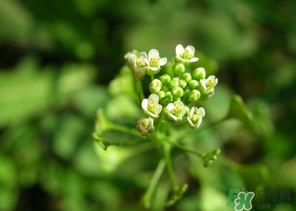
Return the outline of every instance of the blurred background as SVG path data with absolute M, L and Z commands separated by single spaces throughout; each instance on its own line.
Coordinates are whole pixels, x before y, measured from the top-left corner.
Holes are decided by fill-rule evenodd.
M 179 44 L 195 46 L 197 53 L 205 62 L 204 66 L 220 79 L 215 96 L 202 104 L 207 111 L 205 122 L 213 122 L 226 116 L 232 94 L 238 94 L 243 98 L 254 118 L 251 129 L 242 122 L 231 119 L 194 137 L 188 137 L 197 150 L 208 152 L 220 146 L 222 154 L 210 168 L 204 168 L 201 160 L 176 150 L 174 162 L 175 170 L 179 183 L 189 183 L 189 188 L 181 200 L 168 210 L 196 211 L 235 210 L 226 206 L 230 188 L 237 188 L 255 192 L 253 203 L 254 210 L 259 210 L 262 204 L 270 204 L 270 210 L 296 210 L 295 194 L 296 188 L 296 132 L 294 122 L 296 118 L 296 59 L 296 0 L 273 1 L 269 0 L 227 0 L 223 1 L 213 0 L 127 0 L 123 1 L 115 0 L 50 0 L 46 1 L 30 0 L 0 0 L 0 211 L 99 211 L 134 210 L 147 187 L 160 157 L 156 148 L 148 150 L 137 146 L 129 147 L 111 147 L 105 152 L 94 143 L 92 136 L 97 109 L 104 106 L 113 120 L 126 118 L 131 114 L 135 117 L 141 116 L 141 110 L 128 101 L 114 97 L 114 90 L 110 93 L 106 87 L 123 66 L 125 53 L 134 49 L 146 51 L 157 47 L 161 56 L 171 58 L 175 55 L 175 46 Z M 165 172 L 155 193 L 150 210 L 160 210 L 167 199 L 171 188 Z M 291 191 L 290 201 L 280 199 L 280 191 Z M 122 111 L 116 109 L 117 99 L 131 109 Z M 277 201 L 272 201 L 270 190 L 277 191 Z M 265 200 L 259 201 L 258 191 L 264 191 Z M 121 81 L 117 86 L 124 86 L 128 81 Z M 132 124 L 136 124 L 136 117 Z M 289 204 L 291 208 L 284 208 Z

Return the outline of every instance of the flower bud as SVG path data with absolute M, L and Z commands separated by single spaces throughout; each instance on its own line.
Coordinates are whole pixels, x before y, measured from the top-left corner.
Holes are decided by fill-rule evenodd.
M 173 66 L 173 71 L 175 75 L 177 75 L 181 74 L 185 72 L 185 68 L 184 64 L 180 63 L 178 63 Z
M 172 89 L 177 86 L 179 86 L 179 78 L 176 77 L 172 79 L 169 83 L 169 87 Z
M 160 90 L 157 94 L 161 100 L 162 99 L 165 97 L 165 92 L 161 90 L 161 92 Z
M 155 128 L 154 129 L 153 123 L 153 119 L 149 117 L 148 119 L 146 118 L 142 118 L 138 121 L 137 125 L 137 129 L 140 133 L 142 136 L 146 136 L 148 133 L 153 132 Z
M 193 71 L 192 76 L 193 78 L 197 80 L 204 79 L 206 77 L 206 73 L 204 68 L 202 67 L 198 68 L 197 68 Z
M 165 84 L 167 84 L 171 81 L 171 77 L 167 74 L 163 74 L 165 75 L 160 76 L 160 78 L 159 78 L 162 83 Z
M 189 99 L 190 93 L 191 93 L 191 89 L 187 88 L 184 93 L 185 98 L 188 99 Z
M 191 80 L 189 83 L 189 88 L 193 90 L 198 88 L 199 83 L 198 85 L 198 81 L 194 80 Z
M 192 79 L 192 75 L 189 73 L 184 73 L 182 77 L 182 79 L 186 81 L 187 83 L 191 81 Z
M 185 89 L 187 85 L 187 82 L 184 80 L 179 80 L 179 86 L 183 89 Z
M 195 102 L 199 100 L 201 95 L 201 93 L 197 90 L 195 89 L 191 91 L 189 97 L 189 101 L 191 102 Z
M 178 87 L 174 87 L 171 92 L 172 95 L 174 99 L 177 99 L 182 97 L 184 93 L 183 89 L 181 87 L 177 86 Z
M 156 79 L 155 79 L 150 83 L 149 88 L 149 89 L 152 94 L 156 94 L 157 93 L 161 90 L 162 86 L 162 84 L 160 80 Z
M 172 93 L 169 91 L 165 93 L 165 98 L 167 98 L 171 100 L 172 102 L 173 98 Z

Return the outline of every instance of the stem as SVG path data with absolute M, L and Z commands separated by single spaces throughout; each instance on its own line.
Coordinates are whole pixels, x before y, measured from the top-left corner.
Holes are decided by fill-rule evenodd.
M 171 160 L 171 149 L 169 144 L 165 144 L 164 149 L 165 158 L 167 163 L 167 167 L 170 178 L 173 185 L 174 189 L 177 189 L 179 187 L 177 183 L 176 179 L 174 175 L 173 168 Z
M 109 130 L 114 130 L 126 133 L 137 136 L 143 138 L 136 129 L 131 128 L 120 125 L 113 124 L 109 124 Z
M 202 158 L 206 155 L 201 153 L 200 153 L 190 149 L 182 145 L 175 142 L 173 142 L 167 139 L 164 139 L 164 140 L 172 145 L 173 145 L 189 153 L 195 154 L 196 155 L 200 157 L 201 158 Z
M 151 77 L 151 81 L 155 80 L 154 79 L 154 75 L 149 76 Z
M 165 167 L 166 161 L 163 159 L 161 159 L 157 167 L 152 179 L 150 182 L 149 186 L 143 198 L 142 203 L 144 203 L 145 208 L 148 208 L 151 200 L 152 195 L 154 192 L 162 174 Z
M 141 81 L 137 81 L 136 84 L 136 91 L 137 91 L 140 102 L 140 104 L 145 97 L 144 96 L 144 94 L 142 84 L 142 82 Z

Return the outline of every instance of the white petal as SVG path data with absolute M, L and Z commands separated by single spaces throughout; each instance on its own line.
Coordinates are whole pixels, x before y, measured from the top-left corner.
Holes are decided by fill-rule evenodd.
M 176 54 L 177 56 L 183 53 L 184 53 L 184 47 L 180 44 L 179 43 L 176 47 Z
M 193 56 L 194 56 L 195 50 L 195 49 L 192 45 L 188 45 L 186 48 L 192 55 Z
M 147 58 L 147 53 L 146 52 L 142 52 L 139 57 Z
M 205 79 L 201 79 L 200 82 L 202 85 L 205 90 L 206 88 L 206 80 Z
M 189 117 L 191 118 L 194 113 L 196 107 L 194 106 L 193 106 L 190 111 Z
M 153 113 L 148 111 L 147 113 L 150 117 L 154 118 L 158 118 L 158 115 L 154 114 Z
M 168 111 L 171 112 L 174 108 L 175 107 L 173 103 L 169 103 L 167 106 Z
M 207 79 L 208 80 L 215 80 L 215 76 L 214 75 L 210 75 Z
M 186 110 L 184 108 L 179 116 L 179 119 L 182 119 L 186 112 Z
M 202 119 L 203 118 L 199 118 L 198 123 L 197 121 L 196 128 L 197 128 L 201 125 Z
M 157 115 L 161 112 L 162 108 L 162 105 L 157 105 L 156 113 Z
M 199 60 L 199 58 L 195 57 L 189 60 L 191 62 L 195 62 Z
M 151 94 L 148 98 L 148 100 L 153 102 L 154 103 L 158 103 L 159 101 L 159 96 L 156 94 Z
M 205 109 L 202 107 L 201 106 L 198 110 L 198 111 L 200 118 L 203 118 L 205 115 Z
M 184 106 L 184 105 L 182 101 L 177 101 L 174 103 L 176 107 L 177 106 L 183 108 L 184 108 Z M 185 110 L 186 109 L 184 109 L 184 110 Z
M 167 62 L 167 58 L 164 57 L 164 58 L 159 59 L 158 61 L 158 65 L 161 66 L 165 65 Z
M 214 85 L 215 87 L 218 82 L 218 79 L 217 77 L 214 81 Z
M 159 57 L 159 53 L 157 49 L 151 49 L 149 52 L 148 59 L 151 60 L 149 59 L 154 58 L 158 59 Z
M 156 67 L 148 67 L 149 69 L 153 71 L 156 71 L 160 68 Z M 149 64 L 148 63 L 148 65 L 149 65 Z
M 187 121 L 188 121 L 190 127 L 193 128 L 196 126 L 194 125 L 189 117 L 187 117 Z
M 149 60 L 144 58 L 145 63 L 149 66 Z
M 168 115 L 175 121 L 179 120 L 178 119 L 177 117 L 170 113 Z
M 148 99 L 143 99 L 143 100 L 141 105 L 144 110 L 147 110 L 148 106 Z

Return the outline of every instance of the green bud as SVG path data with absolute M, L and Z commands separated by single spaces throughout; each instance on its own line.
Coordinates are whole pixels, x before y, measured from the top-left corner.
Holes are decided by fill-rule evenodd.
M 179 78 L 176 77 L 172 79 L 169 83 L 169 87 L 172 89 L 177 86 L 179 86 Z
M 204 79 L 206 76 L 206 72 L 204 68 L 202 67 L 198 68 L 196 68 L 193 72 L 192 74 L 193 78 L 197 80 Z
M 182 88 L 178 86 L 179 87 L 174 87 L 171 92 L 172 95 L 174 99 L 177 99 L 182 97 L 184 93 L 183 89 Z
M 149 85 L 149 89 L 152 94 L 156 94 L 157 93 L 161 90 L 162 86 L 162 84 L 160 80 L 156 79 L 154 79 Z
M 183 89 L 185 89 L 187 85 L 187 82 L 184 80 L 179 80 L 179 86 Z
M 166 92 L 170 91 L 171 90 L 169 86 L 168 85 L 164 85 L 162 88 L 163 91 Z
M 191 81 L 192 79 L 192 75 L 189 73 L 184 73 L 182 77 L 182 79 L 186 81 L 187 83 Z
M 170 98 L 168 99 L 173 100 L 173 97 L 171 92 L 169 91 L 165 93 L 165 98 Z
M 158 95 L 160 99 L 163 99 L 165 96 L 165 92 L 164 91 L 160 91 L 156 94 Z
M 181 74 L 185 72 L 185 68 L 184 64 L 180 63 L 178 63 L 173 66 L 173 71 L 175 75 L 177 75 Z
M 191 102 L 195 102 L 199 100 L 201 95 L 199 91 L 195 89 L 191 91 L 189 97 L 189 101 Z
M 167 74 L 163 74 L 165 75 L 160 76 L 160 78 L 159 78 L 162 83 L 165 84 L 167 84 L 171 81 L 171 77 Z
M 189 99 L 190 93 L 191 93 L 191 89 L 187 88 L 184 93 L 185 98 L 188 99 Z
M 198 85 L 198 81 L 194 80 L 191 80 L 189 83 L 189 88 L 193 90 L 198 88 L 199 83 Z

